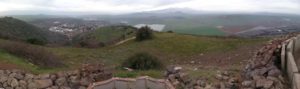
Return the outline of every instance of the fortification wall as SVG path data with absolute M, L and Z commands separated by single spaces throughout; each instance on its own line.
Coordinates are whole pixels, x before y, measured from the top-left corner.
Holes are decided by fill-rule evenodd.
M 86 89 L 175 89 L 172 85 L 168 80 L 160 79 L 154 79 L 147 76 L 143 76 L 135 79 L 131 78 L 113 78 L 105 81 L 93 83 Z
M 288 42 L 284 43 L 282 48 L 281 55 L 281 59 L 282 57 L 281 62 L 282 70 L 285 72 L 289 79 L 291 84 L 291 88 L 294 89 L 300 89 L 300 75 L 299 70 L 297 65 L 296 60 L 299 60 L 299 58 L 294 57 L 299 55 L 300 54 L 296 54 L 300 51 L 300 35 L 297 36 L 292 38 L 286 41 Z

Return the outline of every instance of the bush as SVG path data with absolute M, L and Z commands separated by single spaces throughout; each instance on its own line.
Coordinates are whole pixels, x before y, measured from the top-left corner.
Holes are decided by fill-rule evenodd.
M 6 51 L 11 54 L 27 59 L 26 61 L 30 62 L 36 65 L 43 67 L 51 68 L 52 67 L 60 67 L 64 66 L 64 65 L 57 56 L 48 51 L 43 48 L 39 46 L 36 46 L 25 44 L 26 43 L 16 42 L 2 41 L 0 45 L 0 49 L 2 49 Z
M 126 60 L 124 61 L 122 65 L 123 67 L 127 67 L 138 70 L 146 70 L 155 69 L 159 69 L 163 67 L 162 63 L 154 56 L 151 55 L 147 53 L 138 53 L 130 57 Z
M 137 41 L 141 41 L 145 40 L 152 39 L 153 36 L 151 28 L 150 28 L 147 26 L 143 27 L 142 27 L 139 29 L 138 30 L 136 33 L 136 39 Z
M 34 38 L 30 38 L 25 41 L 28 43 L 38 45 L 45 45 L 47 43 L 45 41 L 38 39 Z
M 175 33 L 171 30 L 168 30 L 167 33 Z

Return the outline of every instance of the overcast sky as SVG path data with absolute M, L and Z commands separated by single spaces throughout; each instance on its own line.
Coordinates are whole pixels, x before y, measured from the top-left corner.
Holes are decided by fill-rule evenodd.
M 300 14 L 300 0 L 0 0 L 0 12 L 20 10 L 43 11 L 53 11 L 80 12 L 84 12 L 119 13 L 126 13 L 143 11 L 156 10 L 170 8 L 189 8 L 197 10 L 206 11 L 217 11 L 240 12 L 268 12 L 285 13 Z

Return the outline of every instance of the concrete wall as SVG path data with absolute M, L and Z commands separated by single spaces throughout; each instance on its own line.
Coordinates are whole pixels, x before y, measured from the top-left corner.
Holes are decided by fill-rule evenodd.
M 291 38 L 291 39 L 286 42 L 283 43 L 281 53 L 282 51 L 281 56 L 281 60 L 282 64 L 281 65 L 281 69 L 285 72 L 286 72 L 287 75 L 289 79 L 291 84 L 292 84 L 292 89 L 300 89 L 300 77 L 299 70 L 298 68 L 295 60 L 299 60 L 297 59 L 295 59 L 296 52 L 297 54 L 299 50 L 300 52 L 300 34 L 299 36 Z
M 88 89 L 176 89 L 166 80 L 158 79 L 154 79 L 146 76 L 145 77 L 141 77 L 136 79 L 128 78 L 113 78 L 109 80 L 95 83 L 91 84 Z

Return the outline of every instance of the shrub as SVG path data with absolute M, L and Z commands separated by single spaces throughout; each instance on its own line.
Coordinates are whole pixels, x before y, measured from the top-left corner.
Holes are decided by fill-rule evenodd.
M 147 53 L 138 53 L 130 57 L 126 60 L 124 61 L 122 65 L 123 67 L 127 67 L 138 70 L 146 70 L 155 69 L 159 69 L 163 67 L 162 63 L 154 56 L 151 55 Z
M 143 27 L 142 27 L 139 29 L 138 30 L 136 33 L 136 39 L 137 41 L 141 41 L 149 39 L 152 39 L 153 36 L 151 28 L 150 28 L 147 26 Z
M 168 30 L 167 33 L 175 33 L 171 30 Z
M 27 61 L 39 66 L 44 67 L 50 68 L 53 67 L 60 67 L 64 66 L 64 65 L 57 56 L 48 51 L 43 48 L 39 46 L 36 46 L 25 44 L 26 43 L 16 42 L 2 41 L 0 45 L 0 49 L 2 49 L 6 51 L 11 54 L 27 59 Z
M 25 41 L 28 43 L 38 45 L 45 45 L 47 43 L 45 41 L 38 39 L 34 38 L 30 38 Z

